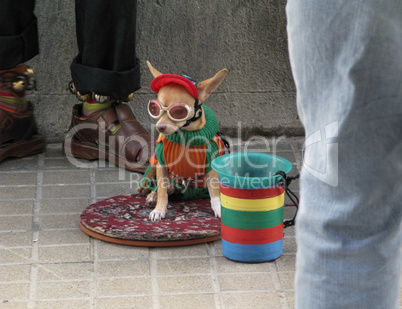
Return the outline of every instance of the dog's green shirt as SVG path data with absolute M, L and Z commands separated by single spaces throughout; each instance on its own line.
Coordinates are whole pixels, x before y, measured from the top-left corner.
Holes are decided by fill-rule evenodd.
M 200 146 L 205 145 L 206 157 L 205 164 L 204 175 L 211 171 L 211 163 L 215 158 L 219 156 L 220 152 L 219 148 L 216 142 L 212 142 L 217 134 L 219 125 L 215 115 L 211 109 L 203 105 L 206 120 L 206 124 L 202 129 L 195 131 L 181 131 L 177 134 L 164 135 L 164 138 L 173 143 L 189 146 Z M 177 197 L 184 200 L 209 197 L 208 189 L 205 187 L 198 187 L 186 186 L 171 179 L 169 180 L 180 193 Z M 155 153 L 157 160 L 161 165 L 166 167 L 166 164 L 164 154 L 164 142 L 159 141 L 156 146 Z M 156 191 L 157 189 L 156 179 L 151 179 L 146 184 L 149 189 Z M 142 185 L 145 180 L 148 172 L 151 167 L 151 164 L 145 173 L 144 177 L 141 183 Z

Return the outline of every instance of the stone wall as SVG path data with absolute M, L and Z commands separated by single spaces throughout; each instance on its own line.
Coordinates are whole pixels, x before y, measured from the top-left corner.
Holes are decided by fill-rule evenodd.
M 295 90 L 288 58 L 286 31 L 285 0 L 139 0 L 137 19 L 137 54 L 142 64 L 141 77 L 142 89 L 136 92 L 134 101 L 130 103 L 137 117 L 144 126 L 150 128 L 153 122 L 146 112 L 146 103 L 154 96 L 149 86 L 152 78 L 144 61 L 150 60 L 157 69 L 164 73 L 186 74 L 199 81 L 209 78 L 222 68 L 227 68 L 229 72 L 221 86 L 205 103 L 215 111 L 220 122 L 221 131 L 228 135 L 237 136 L 241 126 L 242 138 L 246 139 L 254 135 L 275 136 L 283 135 L 294 136 L 305 134 L 298 118 L 295 102 Z M 74 1 L 50 0 L 37 1 L 36 14 L 39 20 L 40 54 L 29 62 L 37 71 L 38 89 L 29 96 L 34 104 L 39 127 L 49 143 L 62 141 L 69 127 L 72 106 L 77 102 L 74 96 L 69 93 L 67 85 L 71 78 L 69 68 L 70 62 L 77 53 L 75 37 Z

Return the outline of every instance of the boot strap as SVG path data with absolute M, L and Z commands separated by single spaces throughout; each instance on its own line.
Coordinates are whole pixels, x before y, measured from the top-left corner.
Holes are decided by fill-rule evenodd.
M 6 70 L 0 72 L 0 88 L 10 90 L 14 93 L 19 94 L 29 90 L 33 90 L 36 89 L 36 82 L 34 78 L 34 71 L 30 66 L 25 66 L 25 70 L 21 72 L 17 70 Z

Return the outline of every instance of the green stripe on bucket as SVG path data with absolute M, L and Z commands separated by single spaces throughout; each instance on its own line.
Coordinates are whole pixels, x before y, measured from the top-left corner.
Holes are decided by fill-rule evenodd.
M 221 217 L 222 219 L 222 224 L 223 224 L 229 227 L 243 229 L 260 229 L 273 227 L 278 225 L 283 222 L 284 214 L 284 207 L 269 211 L 262 211 L 257 212 L 245 211 L 239 211 L 226 208 L 223 206 L 221 207 L 222 213 Z

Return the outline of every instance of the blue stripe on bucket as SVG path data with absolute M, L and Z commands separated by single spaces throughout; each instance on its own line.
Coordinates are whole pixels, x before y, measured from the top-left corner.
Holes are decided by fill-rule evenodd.
M 282 255 L 283 251 L 283 240 L 279 240 L 275 242 L 266 244 L 254 245 L 248 245 L 233 243 L 227 241 L 222 238 L 222 251 L 224 256 L 231 260 L 242 262 L 263 262 L 272 261 L 278 258 Z

